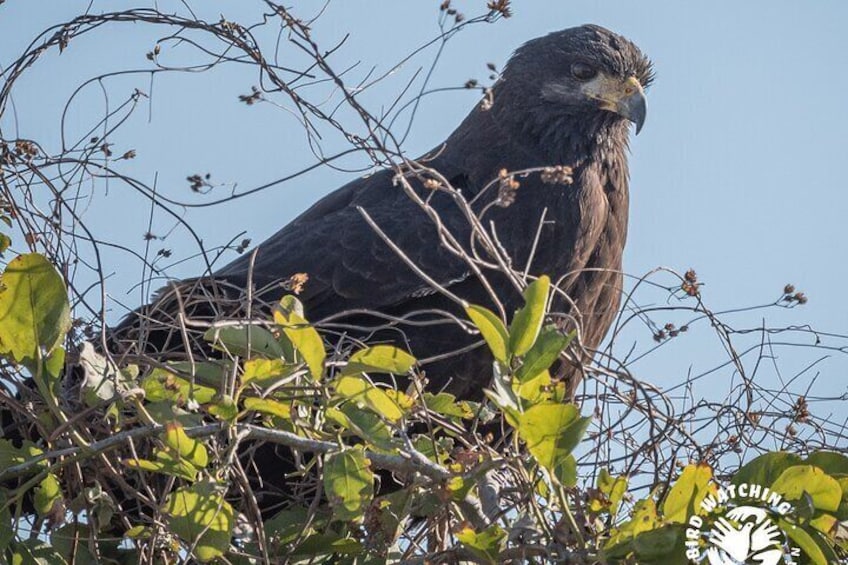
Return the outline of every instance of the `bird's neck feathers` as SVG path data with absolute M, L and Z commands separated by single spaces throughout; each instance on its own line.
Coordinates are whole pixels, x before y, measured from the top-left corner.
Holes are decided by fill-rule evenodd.
M 445 146 L 446 155 L 452 163 L 467 171 L 485 172 L 481 178 L 471 180 L 484 184 L 493 179 L 502 168 L 513 171 L 537 167 L 563 165 L 571 167 L 576 171 L 593 167 L 602 177 L 606 177 L 605 190 L 619 192 L 626 198 L 628 179 L 628 150 L 629 124 L 611 113 L 576 114 L 554 113 L 541 104 L 533 110 L 517 114 L 509 109 L 522 106 L 508 103 L 496 97 L 494 106 L 489 109 L 475 108 L 451 136 Z

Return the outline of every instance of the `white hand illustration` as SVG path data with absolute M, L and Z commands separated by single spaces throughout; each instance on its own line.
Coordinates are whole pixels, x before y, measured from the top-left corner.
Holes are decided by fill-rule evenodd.
M 708 547 L 706 554 L 710 565 L 735 565 L 733 561 L 727 554 L 716 547 Z
M 755 563 L 759 563 L 763 565 L 776 565 L 782 561 L 783 557 L 783 552 L 779 549 L 773 549 L 753 555 L 752 559 Z
M 760 508 L 750 506 L 746 506 L 739 506 L 728 511 L 725 515 L 729 519 L 741 522 L 752 516 L 756 517 L 756 522 L 759 523 L 766 519 L 768 515 L 766 511 Z
M 780 529 L 769 518 L 761 521 L 751 535 L 750 545 L 751 551 L 756 552 L 779 544 L 782 540 L 782 535 Z
M 726 552 L 730 557 L 739 562 L 744 562 L 749 555 L 750 543 L 750 535 L 754 525 L 753 523 L 747 523 L 739 529 L 735 528 L 726 518 L 721 517 L 714 524 L 710 534 L 711 541 L 718 547 Z

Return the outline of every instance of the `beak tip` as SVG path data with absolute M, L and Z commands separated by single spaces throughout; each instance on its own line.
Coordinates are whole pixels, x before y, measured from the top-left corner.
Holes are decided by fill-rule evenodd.
M 635 134 L 638 135 L 642 129 L 646 119 L 647 110 L 645 96 L 640 94 L 640 95 L 630 100 L 626 107 L 625 115 L 631 122 L 635 124 Z

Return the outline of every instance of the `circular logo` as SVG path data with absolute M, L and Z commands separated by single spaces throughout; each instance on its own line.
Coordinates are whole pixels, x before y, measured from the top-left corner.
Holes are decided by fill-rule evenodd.
M 745 484 L 718 490 L 714 495 L 707 496 L 700 505 L 704 516 L 694 515 L 690 517 L 686 534 L 687 557 L 694 563 L 708 563 L 712 565 L 776 565 L 780 563 L 797 563 L 792 559 L 800 555 L 799 549 L 788 545 L 786 536 L 772 517 L 785 515 L 791 511 L 791 505 L 779 495 L 757 485 Z

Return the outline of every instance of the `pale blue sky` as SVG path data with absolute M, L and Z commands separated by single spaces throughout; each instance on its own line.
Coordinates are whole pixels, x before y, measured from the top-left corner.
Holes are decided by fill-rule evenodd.
M 454 88 L 469 78 L 485 79 L 487 61 L 501 66 L 520 43 L 551 31 L 588 22 L 602 24 L 632 39 L 653 59 L 658 77 L 649 93 L 649 113 L 644 131 L 632 141 L 631 221 L 625 267 L 636 276 L 658 266 L 698 270 L 707 304 L 718 311 L 768 302 L 778 297 L 784 284 L 792 281 L 811 298 L 802 309 L 741 314 L 728 319 L 735 326 L 809 324 L 823 331 L 848 334 L 848 301 L 843 293 L 848 276 L 845 218 L 848 213 L 848 185 L 846 181 L 848 112 L 844 102 L 848 88 L 848 2 L 792 2 L 769 0 L 738 2 L 592 1 L 516 2 L 514 18 L 467 28 L 448 42 L 430 86 Z M 228 191 L 222 187 L 205 196 L 191 195 L 184 177 L 209 171 L 213 179 L 246 189 L 292 173 L 310 159 L 300 128 L 288 113 L 270 105 L 245 106 L 236 99 L 258 81 L 250 69 L 229 67 L 203 75 L 158 75 L 152 85 L 152 107 L 143 106 L 114 140 L 116 154 L 135 148 L 139 157 L 122 168 L 152 184 L 156 173 L 161 192 L 198 204 Z M 125 24 L 107 27 L 38 62 L 14 93 L 18 121 L 9 112 L 0 119 L 6 137 L 18 126 L 22 136 L 53 142 L 63 102 L 81 81 L 97 73 L 128 68 L 151 69 L 144 55 L 166 33 Z M 325 46 L 351 35 L 334 59 L 337 69 L 361 60 L 350 74 L 352 84 L 372 67 L 385 73 L 406 53 L 437 35 L 438 1 L 337 1 L 331 2 L 313 30 Z M 209 245 L 223 244 L 244 229 L 256 244 L 321 196 L 353 177 L 356 173 L 322 170 L 225 206 L 186 210 L 186 217 Z M 88 1 L 9 0 L 0 7 L 0 62 L 5 68 L 46 24 L 65 20 L 85 10 Z M 143 251 L 148 211 L 143 200 L 116 183 L 96 188 L 86 218 L 94 231 Z M 706 326 L 635 365 L 651 379 L 670 385 L 687 373 L 706 369 L 720 357 L 719 345 Z M 474 92 L 454 91 L 425 98 L 405 145 L 413 157 L 440 142 L 478 99 Z M 823 355 L 837 355 L 822 365 L 819 392 L 846 394 L 845 354 L 790 347 L 780 350 L 778 367 L 769 378 L 787 378 Z M 107 252 L 110 294 L 134 306 L 142 293 L 124 294 L 140 273 L 140 266 L 125 255 Z M 435 52 L 430 48 L 360 99 L 377 112 Z M 69 113 L 65 129 L 79 134 L 103 113 L 103 93 L 96 84 L 83 91 Z M 258 2 L 192 2 L 204 18 L 215 21 L 222 15 L 242 23 L 255 22 L 263 6 Z M 107 83 L 113 105 L 137 87 L 150 94 L 150 76 L 141 74 Z M 179 259 L 195 249 L 179 229 L 151 248 L 169 247 Z M 91 1 L 93 12 L 155 3 Z M 187 50 L 165 50 L 162 61 L 197 61 Z M 483 12 L 484 0 L 453 3 L 469 16 Z M 193 261 L 167 271 L 175 277 L 199 273 L 199 264 Z M 641 351 L 651 346 L 650 331 L 634 327 Z M 294 11 L 310 18 L 321 4 L 299 2 Z M 153 232 L 164 235 L 174 223 L 157 214 Z M 345 147 L 342 139 L 330 135 L 324 142 L 329 149 Z M 180 2 L 162 2 L 161 9 L 186 13 Z M 366 163 L 361 155 L 344 162 L 352 168 Z M 650 293 L 640 297 L 644 305 L 663 298 Z M 845 339 L 828 342 L 844 347 Z

